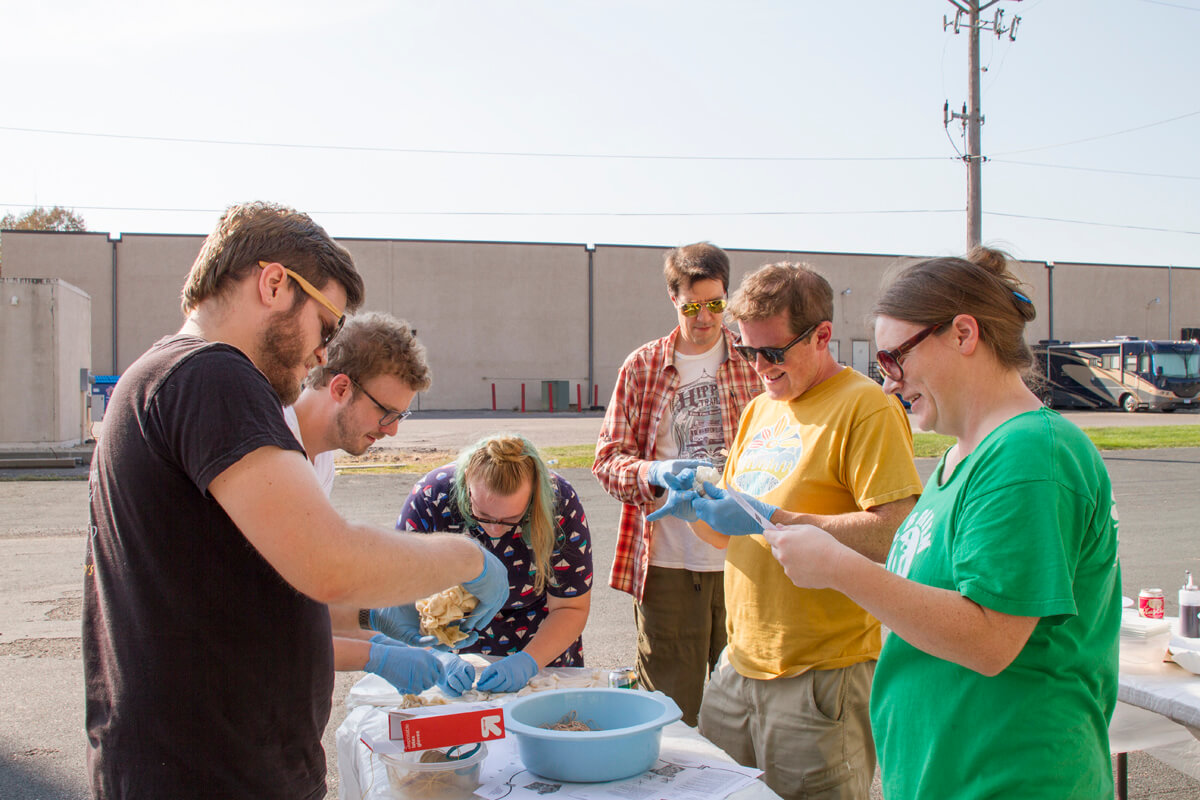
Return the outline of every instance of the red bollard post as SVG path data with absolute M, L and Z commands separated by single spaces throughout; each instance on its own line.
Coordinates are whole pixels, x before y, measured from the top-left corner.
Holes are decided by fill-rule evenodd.
M 593 406 L 599 406 L 598 399 L 598 385 L 593 385 L 594 393 L 594 401 Z
M 521 385 L 521 412 L 525 414 L 526 408 L 526 387 L 523 382 Z
M 495 411 L 497 410 L 496 386 L 494 382 L 491 384 L 492 404 L 492 410 Z
M 554 395 L 553 384 L 551 384 L 548 389 L 547 393 L 548 397 L 548 411 L 553 414 L 554 410 Z
M 581 412 L 582 410 L 582 388 L 581 384 L 577 384 L 577 410 Z

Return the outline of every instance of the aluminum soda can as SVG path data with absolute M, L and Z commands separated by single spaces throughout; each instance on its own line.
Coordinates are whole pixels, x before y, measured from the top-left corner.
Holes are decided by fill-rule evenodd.
M 637 689 L 639 684 L 637 674 L 635 669 L 631 667 L 620 667 L 610 671 L 608 679 L 609 688 Z
M 1164 594 L 1162 588 L 1145 588 L 1140 591 L 1138 599 L 1138 612 L 1140 616 L 1153 619 L 1163 619 L 1165 611 Z

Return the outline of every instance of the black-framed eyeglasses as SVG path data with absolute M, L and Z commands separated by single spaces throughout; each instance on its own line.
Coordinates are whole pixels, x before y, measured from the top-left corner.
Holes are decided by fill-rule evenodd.
M 734 348 L 738 355 L 751 364 L 755 363 L 759 354 L 768 362 L 775 365 L 783 364 L 787 351 L 801 341 L 810 336 L 822 322 L 818 321 L 785 345 L 781 347 L 752 347 L 735 343 Z
M 301 288 L 306 294 L 332 313 L 336 319 L 336 323 L 331 326 L 322 323 L 322 347 L 327 347 L 332 340 L 340 331 L 344 325 L 346 318 L 344 311 L 339 309 L 319 290 L 303 277 L 283 264 L 280 264 L 286 274 L 296 281 Z M 264 269 L 271 264 L 276 262 L 259 261 L 259 266 Z
M 512 535 L 525 524 L 529 514 L 529 508 L 527 508 L 518 521 L 496 520 L 481 516 L 476 513 L 473 506 L 473 502 L 468 492 L 468 501 L 472 518 L 478 526 L 487 525 L 492 525 L 504 527 L 501 536 Z M 530 502 L 532 505 L 532 496 Z
M 729 303 L 726 298 L 713 299 L 715 300 L 692 302 L 685 302 L 677 306 L 678 310 L 686 317 L 692 317 L 697 316 L 702 307 L 707 308 L 712 314 L 719 314 L 723 313 Z
M 385 428 L 397 422 L 407 419 L 413 413 L 409 410 L 403 410 L 403 411 L 391 409 L 381 403 L 376 399 L 359 383 L 353 378 L 347 375 L 348 380 L 379 408 L 383 412 L 383 416 L 379 420 L 378 424 L 380 428 Z
M 937 333 L 951 323 L 948 321 L 930 326 L 922 330 L 895 348 L 888 350 L 878 350 L 876 354 L 876 360 L 881 372 L 888 378 L 897 382 L 903 379 L 904 372 L 902 365 L 903 359 L 919 344 L 928 337 Z

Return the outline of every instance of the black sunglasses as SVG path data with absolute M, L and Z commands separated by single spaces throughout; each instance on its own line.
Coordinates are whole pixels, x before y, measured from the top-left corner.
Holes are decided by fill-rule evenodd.
M 808 337 L 822 322 L 818 321 L 788 343 L 782 347 L 752 347 L 739 344 L 734 344 L 734 349 L 739 356 L 751 364 L 755 363 L 759 354 L 768 362 L 774 365 L 782 364 L 785 360 L 787 351 L 800 341 Z
M 908 339 L 897 347 L 890 350 L 878 350 L 876 354 L 876 361 L 882 373 L 890 379 L 897 382 L 903 379 L 904 372 L 902 365 L 903 360 L 911 350 L 928 337 L 937 333 L 950 324 L 949 321 L 927 327 Z
M 376 399 L 359 383 L 347 374 L 348 380 L 367 397 L 383 412 L 384 412 L 378 423 L 379 427 L 384 428 L 389 426 L 396 422 L 405 420 L 413 413 L 409 410 L 400 411 L 391 409 L 381 403 Z

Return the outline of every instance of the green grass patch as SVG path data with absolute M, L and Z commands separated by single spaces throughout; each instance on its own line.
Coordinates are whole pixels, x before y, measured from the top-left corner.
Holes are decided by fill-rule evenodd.
M 1182 425 L 1176 426 L 1130 427 L 1100 427 L 1083 429 L 1099 450 L 1144 449 L 1200 447 L 1200 425 Z
M 1200 447 L 1200 425 L 1180 426 L 1116 427 L 1099 427 L 1082 429 L 1099 450 L 1148 449 Z M 933 433 L 914 433 L 914 447 L 916 458 L 926 457 L 939 458 L 955 441 L 954 437 Z
M 1099 450 L 1142 449 L 1200 447 L 1200 425 L 1178 426 L 1118 427 L 1100 427 L 1083 429 Z M 418 457 L 406 458 L 404 453 L 398 456 L 404 463 L 364 463 L 352 465 L 338 465 L 338 472 L 345 474 L 381 474 L 394 473 L 423 474 L 438 465 L 453 460 L 454 454 L 447 451 L 443 453 L 423 453 Z M 594 461 L 595 444 L 579 444 L 566 446 L 544 447 L 539 450 L 553 469 L 591 469 Z M 916 458 L 939 458 L 955 443 L 954 437 L 933 433 L 914 433 L 914 450 Z
M 546 461 L 558 461 L 551 465 L 551 469 L 565 469 L 578 468 L 590 470 L 594 462 L 595 450 L 595 444 L 587 444 L 538 448 Z
M 955 437 L 934 433 L 913 433 L 914 455 L 918 458 L 938 458 L 956 442 Z

